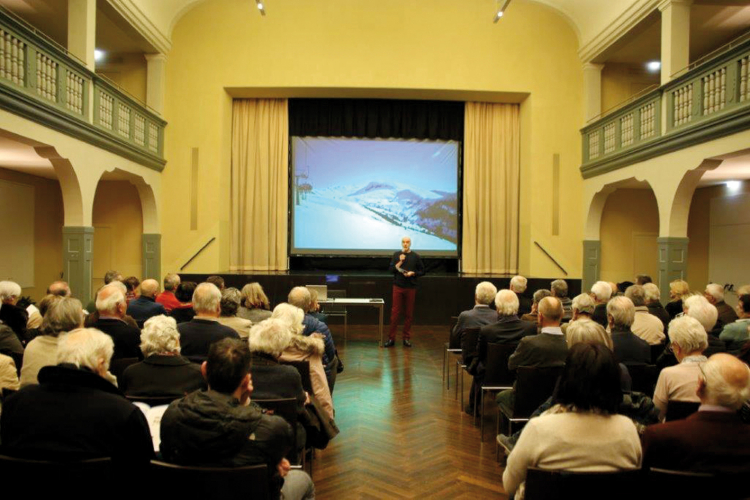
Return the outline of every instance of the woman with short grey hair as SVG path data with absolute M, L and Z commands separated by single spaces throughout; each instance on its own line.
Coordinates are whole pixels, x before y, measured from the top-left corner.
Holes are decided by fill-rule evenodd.
M 189 393 L 207 387 L 198 365 L 181 356 L 180 336 L 175 319 L 164 315 L 159 315 L 146 320 L 141 335 L 141 349 L 145 358 L 143 361 L 129 366 L 120 377 L 119 386 L 126 396 L 135 397 L 170 397 L 179 398 Z

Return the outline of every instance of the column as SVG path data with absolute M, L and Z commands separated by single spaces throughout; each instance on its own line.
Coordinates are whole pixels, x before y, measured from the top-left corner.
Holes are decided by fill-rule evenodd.
M 161 258 L 161 234 L 148 234 L 144 233 L 142 236 L 142 273 L 143 279 L 151 278 L 161 282 L 160 260 Z
M 68 0 L 68 28 L 67 33 L 68 45 L 68 49 L 72 54 L 80 59 L 91 71 L 95 71 L 95 62 L 94 55 L 96 39 L 96 0 Z
M 686 280 L 687 272 L 687 256 L 689 239 L 678 237 L 661 237 L 657 239 L 658 247 L 659 285 L 662 302 L 669 302 L 669 283 L 674 280 L 678 279 L 682 279 Z
M 89 226 L 65 226 L 62 231 L 63 235 L 63 279 L 69 283 L 73 296 L 79 299 L 85 306 L 92 297 L 92 268 L 94 228 Z
M 671 79 L 673 74 L 687 67 L 689 63 L 690 15 L 692 0 L 665 0 L 660 3 L 659 8 L 661 15 L 661 85 L 667 84 Z
M 585 63 L 583 66 L 584 78 L 584 114 L 585 122 L 587 123 L 601 114 L 601 74 L 604 64 Z
M 147 54 L 145 57 L 147 61 L 147 96 L 146 101 L 148 106 L 160 114 L 163 114 L 164 104 L 165 72 L 166 56 L 163 54 Z
M 591 289 L 592 285 L 598 281 L 600 276 L 601 248 L 601 244 L 600 240 L 583 240 L 583 266 L 582 293 L 586 293 Z

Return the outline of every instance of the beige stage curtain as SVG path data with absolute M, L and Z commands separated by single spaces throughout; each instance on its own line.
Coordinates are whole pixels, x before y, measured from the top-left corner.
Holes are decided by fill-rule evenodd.
M 472 273 L 518 273 L 519 222 L 519 207 L 520 135 L 519 106 L 514 104 L 472 103 L 467 101 L 465 111 L 463 197 L 462 271 Z
M 264 270 L 287 270 L 288 153 L 288 101 L 284 99 L 238 99 L 233 101 L 233 112 L 231 182 L 231 270 L 243 271 Z

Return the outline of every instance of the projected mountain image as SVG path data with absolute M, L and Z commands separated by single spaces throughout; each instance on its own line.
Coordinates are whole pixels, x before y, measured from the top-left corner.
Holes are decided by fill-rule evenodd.
M 329 248 L 333 249 L 364 248 L 384 249 L 397 247 L 403 235 L 411 235 L 415 249 L 422 248 L 451 251 L 456 249 L 458 236 L 457 219 L 457 194 L 438 190 L 430 190 L 382 180 L 374 180 L 360 185 L 334 185 L 318 190 L 308 184 L 299 186 L 295 193 L 295 241 L 304 243 L 306 248 Z M 335 221 L 335 226 L 326 231 L 318 224 L 322 220 Z

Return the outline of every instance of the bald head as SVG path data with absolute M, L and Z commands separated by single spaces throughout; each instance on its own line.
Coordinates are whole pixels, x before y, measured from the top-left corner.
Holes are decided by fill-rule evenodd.
M 54 295 L 64 297 L 71 297 L 71 291 L 67 282 L 63 281 L 56 281 L 49 285 L 47 292 L 48 295 Z
M 157 280 L 151 279 L 146 279 L 141 283 L 140 288 L 141 292 L 141 296 L 149 297 L 153 299 L 159 290 L 159 284 Z
M 102 315 L 124 317 L 127 306 L 125 296 L 120 282 L 114 282 L 101 288 L 97 294 L 96 303 L 97 311 Z
M 542 299 L 539 303 L 538 311 L 539 315 L 538 322 L 542 327 L 549 326 L 559 326 L 563 313 L 563 308 L 559 299 L 550 296 Z
M 309 311 L 312 300 L 309 290 L 305 287 L 298 286 L 293 288 L 288 295 L 288 303 L 293 305 L 303 310 L 304 313 Z
M 736 357 L 725 353 L 712 355 L 702 367 L 702 377 L 699 381 L 698 394 L 703 404 L 723 406 L 735 410 L 739 409 L 750 396 L 750 368 Z

